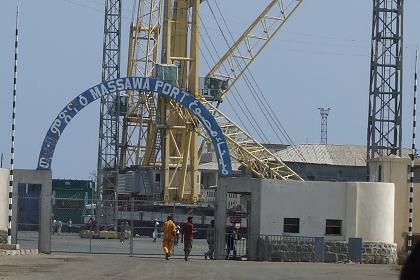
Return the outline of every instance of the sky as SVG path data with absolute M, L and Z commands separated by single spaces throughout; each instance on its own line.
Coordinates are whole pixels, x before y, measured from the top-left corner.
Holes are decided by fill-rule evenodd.
M 279 121 L 295 144 L 306 143 L 320 143 L 320 121 L 319 106 L 332 108 L 328 120 L 328 143 L 365 145 L 367 125 L 372 7 L 372 1 L 362 0 L 306 0 L 252 65 L 250 70 Z M 39 151 L 44 137 L 52 121 L 64 106 L 77 95 L 101 80 L 104 0 L 20 0 L 20 27 L 16 117 L 15 168 L 36 169 Z M 56 148 L 52 168 L 54 178 L 86 179 L 96 170 L 98 141 L 99 107 L 98 102 L 87 107 L 77 115 L 66 129 Z M 4 153 L 3 167 L 9 168 L 11 133 L 11 117 L 16 0 L 2 0 L 0 7 L 0 153 Z M 406 0 L 405 4 L 404 27 L 403 108 L 403 147 L 409 147 L 411 142 L 411 120 L 415 52 L 420 36 L 418 32 L 420 1 Z M 220 108 L 239 125 L 243 124 L 250 134 L 261 140 L 267 139 L 273 143 L 287 143 L 276 134 L 257 106 L 245 82 L 241 80 L 237 82 L 238 92 L 231 92 Z M 270 0 L 217 0 L 231 32 L 235 38 L 241 34 Z M 227 48 L 213 19 L 207 3 L 203 3 L 201 16 L 219 53 L 212 56 L 217 59 Z M 134 0 L 123 1 L 121 68 L 124 77 L 126 72 L 128 28 L 132 18 L 132 8 Z M 246 103 L 250 111 L 242 112 L 235 102 L 234 94 Z M 205 76 L 209 67 L 203 61 L 200 73 Z M 223 17 L 216 15 L 220 23 Z M 246 119 L 252 119 L 253 127 Z M 211 57 L 204 53 L 211 62 Z M 259 131 L 259 136 L 253 126 Z

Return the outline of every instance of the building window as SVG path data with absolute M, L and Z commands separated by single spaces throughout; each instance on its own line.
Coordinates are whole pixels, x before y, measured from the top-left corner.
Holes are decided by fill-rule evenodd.
M 155 173 L 155 182 L 160 182 L 160 173 Z
M 297 218 L 284 218 L 283 231 L 285 233 L 299 233 L 299 224 L 300 226 L 299 220 L 301 219 Z
M 326 227 L 325 234 L 328 235 L 341 235 L 342 233 L 342 220 L 337 220 L 327 219 L 326 222 Z

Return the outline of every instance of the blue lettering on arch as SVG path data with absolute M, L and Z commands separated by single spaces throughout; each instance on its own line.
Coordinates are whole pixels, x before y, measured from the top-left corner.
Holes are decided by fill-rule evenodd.
M 229 149 L 223 133 L 213 116 L 204 105 L 200 102 L 192 95 L 173 84 L 149 77 L 126 77 L 101 83 L 85 91 L 68 103 L 53 121 L 44 139 L 39 156 L 38 163 L 38 170 L 50 170 L 54 151 L 60 137 L 69 122 L 85 107 L 94 101 L 106 95 L 111 94 L 117 91 L 123 91 L 128 89 L 153 91 L 172 99 L 178 102 L 196 116 L 203 126 L 211 139 L 216 153 L 220 176 L 232 176 L 232 169 Z

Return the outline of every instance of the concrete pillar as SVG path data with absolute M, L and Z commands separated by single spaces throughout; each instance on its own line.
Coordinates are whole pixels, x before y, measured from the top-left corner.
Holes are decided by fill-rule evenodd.
M 260 201 L 261 190 L 260 181 L 256 181 L 254 188 L 250 194 L 251 196 L 251 210 L 249 214 L 248 234 L 247 241 L 247 246 L 248 260 L 253 261 L 257 261 L 257 254 L 258 240 L 260 233 L 260 221 L 261 205 Z
M 18 212 L 18 184 L 36 184 L 41 185 L 41 190 L 39 204 L 39 231 L 38 248 L 39 252 L 49 254 L 51 251 L 51 214 L 52 210 L 51 206 L 52 192 L 52 175 L 51 171 L 45 170 L 41 171 L 35 170 L 26 170 L 16 169 L 14 172 L 14 180 L 13 205 L 12 228 L 12 243 L 16 244 L 17 238 L 17 226 L 18 222 L 17 218 Z
M 51 171 L 36 171 L 39 172 L 42 178 L 40 179 L 43 181 L 41 189 L 40 206 L 40 224 L 39 233 L 38 248 L 39 252 L 48 254 L 51 253 L 51 230 L 52 196 L 52 175 Z
M 8 189 L 9 185 L 9 173 L 10 173 L 9 169 L 1 168 L 0 169 L 0 221 L 0 230 L 7 232 L 8 220 L 8 197 L 9 193 Z
M 226 216 L 227 200 L 227 185 L 221 184 L 217 187 L 216 194 L 215 220 L 215 252 L 214 250 L 215 259 L 218 260 L 225 259 L 225 246 L 226 224 L 226 220 L 227 214 Z

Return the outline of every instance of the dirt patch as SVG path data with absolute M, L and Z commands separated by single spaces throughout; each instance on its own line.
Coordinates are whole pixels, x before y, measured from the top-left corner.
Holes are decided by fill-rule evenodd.
M 76 257 L 50 257 L 46 259 L 51 260 L 53 260 L 61 262 L 83 262 L 87 261 L 86 258 Z
M 18 264 L 20 265 L 0 265 L 0 274 L 1 276 L 17 274 L 24 274 L 37 273 L 50 272 L 52 267 L 50 266 L 52 265 L 42 264 L 28 265 L 22 264 Z

